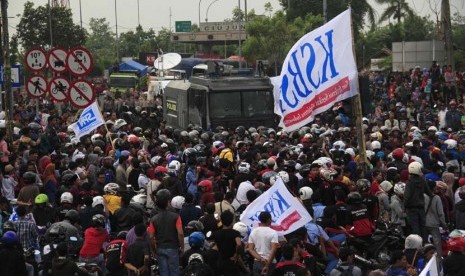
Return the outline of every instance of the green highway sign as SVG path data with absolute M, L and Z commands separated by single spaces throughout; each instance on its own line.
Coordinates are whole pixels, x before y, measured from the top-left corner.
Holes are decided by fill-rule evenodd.
M 192 30 L 192 26 L 191 21 L 176 21 L 175 24 L 175 31 L 178 32 L 191 32 Z

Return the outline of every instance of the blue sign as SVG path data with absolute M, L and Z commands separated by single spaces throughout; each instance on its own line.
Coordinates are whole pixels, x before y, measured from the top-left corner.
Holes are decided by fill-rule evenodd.
M 11 83 L 13 88 L 20 88 L 20 65 L 12 65 L 11 68 Z M 0 84 L 3 85 L 4 79 L 4 66 L 2 63 L 0 66 Z
M 84 111 L 81 115 L 78 121 L 77 120 L 77 125 L 80 131 L 83 131 L 91 125 L 97 121 L 97 117 L 96 117 L 92 108 L 89 109 Z

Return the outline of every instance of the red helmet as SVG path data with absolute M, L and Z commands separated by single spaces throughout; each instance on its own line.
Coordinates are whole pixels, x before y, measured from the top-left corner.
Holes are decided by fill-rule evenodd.
M 403 149 L 399 148 L 396 148 L 396 149 L 392 151 L 392 157 L 397 160 L 402 160 L 404 156 L 404 152 Z
M 463 237 L 453 237 L 449 239 L 447 243 L 448 243 L 448 248 L 450 251 L 463 253 L 464 251 L 465 253 L 465 238 Z
M 203 181 L 199 182 L 198 187 L 205 187 L 205 190 L 208 192 L 213 190 L 213 185 L 211 181 L 209 180 L 201 180 Z

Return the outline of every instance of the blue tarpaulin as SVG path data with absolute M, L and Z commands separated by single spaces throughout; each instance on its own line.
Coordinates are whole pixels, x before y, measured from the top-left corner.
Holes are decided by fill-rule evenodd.
M 147 74 L 147 66 L 141 64 L 137 62 L 132 60 L 129 60 L 124 62 L 119 65 L 119 71 L 136 71 L 138 76 L 143 76 Z

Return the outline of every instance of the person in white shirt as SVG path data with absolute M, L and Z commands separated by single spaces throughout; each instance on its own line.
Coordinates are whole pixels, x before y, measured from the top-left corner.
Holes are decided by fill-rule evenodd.
M 253 271 L 253 275 L 259 275 L 268 274 L 274 267 L 276 263 L 275 256 L 278 244 L 278 233 L 274 230 L 270 228 L 272 220 L 270 212 L 264 211 L 260 213 L 259 218 L 261 225 L 253 229 L 249 237 L 249 241 L 248 248 L 250 253 L 254 258 Z
M 439 129 L 441 130 L 446 128 L 446 116 L 447 110 L 444 103 L 440 103 L 439 108 L 438 117 L 439 125 Z
M 244 204 L 248 204 L 247 196 L 246 195 L 249 190 L 254 190 L 255 188 L 253 184 L 249 181 L 248 180 L 240 183 L 237 191 L 236 196 L 232 204 L 233 207 L 237 210 L 239 207 L 240 206 Z

